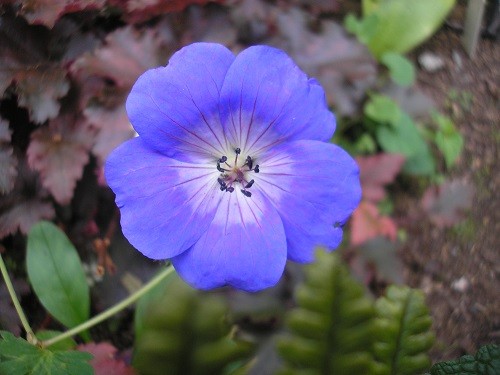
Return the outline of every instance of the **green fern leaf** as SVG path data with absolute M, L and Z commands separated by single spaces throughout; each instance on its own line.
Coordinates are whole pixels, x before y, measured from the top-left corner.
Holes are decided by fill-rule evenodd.
M 492 344 L 490 345 L 485 345 L 478 350 L 475 356 L 466 355 L 456 360 L 449 361 L 438 363 L 432 366 L 430 373 L 434 375 L 495 375 L 500 374 L 500 346 Z
M 151 301 L 147 312 L 143 313 L 142 332 L 136 343 L 133 364 L 140 374 L 145 375 L 162 374 L 177 375 L 220 374 L 233 362 L 246 357 L 251 349 L 248 345 L 233 340 L 228 337 L 230 327 L 225 324 L 226 305 L 221 299 L 213 295 L 204 295 L 202 299 L 197 292 L 177 278 L 167 285 L 157 300 Z
M 278 350 L 285 363 L 285 367 L 280 373 L 285 374 L 298 374 L 323 375 L 335 374 L 350 375 L 371 374 L 374 361 L 371 351 L 373 332 L 374 309 L 372 301 L 366 297 L 363 287 L 351 277 L 348 271 L 335 253 L 329 254 L 318 250 L 316 263 L 305 267 L 306 281 L 296 292 L 297 307 L 288 314 L 287 325 L 290 331 L 289 335 L 278 340 Z
M 390 286 L 387 290 L 386 296 L 379 298 L 376 302 L 376 308 L 377 318 L 375 322 L 376 329 L 375 333 L 376 339 L 374 346 L 375 357 L 379 362 L 377 373 L 381 375 L 405 375 L 420 374 L 430 367 L 430 360 L 427 353 L 434 341 L 434 335 L 430 330 L 432 322 L 422 292 L 403 286 Z

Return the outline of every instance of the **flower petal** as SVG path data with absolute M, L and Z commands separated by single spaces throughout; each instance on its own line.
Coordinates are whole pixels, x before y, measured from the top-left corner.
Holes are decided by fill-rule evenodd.
M 132 89 L 126 103 L 126 108 L 131 122 L 134 128 L 147 144 L 168 156 L 181 161 L 206 160 L 214 157 L 220 157 L 226 143 L 220 122 L 218 109 L 219 95 L 226 72 L 234 59 L 234 55 L 222 45 L 209 43 L 195 43 L 183 48 L 172 56 L 167 66 L 149 70 L 139 77 Z
M 216 179 L 219 173 L 213 165 L 195 165 L 177 161 L 147 147 L 140 136 L 139 137 L 126 142 L 112 152 L 105 165 L 105 173 L 108 184 L 116 194 L 116 202 L 121 212 L 121 223 L 123 232 L 132 245 L 149 258 L 164 259 L 176 256 L 192 246 L 207 229 L 214 216 L 221 196 Z
M 238 191 L 231 193 L 224 193 L 216 215 L 209 228 L 191 249 L 172 259 L 173 265 L 181 277 L 196 288 L 209 289 L 226 285 L 231 285 L 236 288 L 248 291 L 256 291 L 275 285 L 282 275 L 286 261 L 286 240 L 283 226 L 280 218 L 274 207 L 257 191 L 250 197 L 246 197 Z
M 328 140 L 333 134 L 335 123 L 333 115 L 328 111 L 323 90 L 316 80 L 308 78 L 283 51 L 268 46 L 255 46 L 247 49 L 239 54 L 227 72 L 221 92 L 221 120 L 232 146 L 257 153 L 259 149 L 278 144 L 286 140 L 310 139 L 319 140 Z
M 287 143 L 271 149 L 262 157 L 260 171 L 254 185 L 267 196 L 279 213 L 283 221 L 287 238 L 289 259 L 300 262 L 309 262 L 313 260 L 313 251 L 315 246 L 322 245 L 332 248 L 338 247 L 342 237 L 342 226 L 358 204 L 361 197 L 361 189 L 359 179 L 359 170 L 354 160 L 342 149 L 332 144 L 316 141 L 307 141 L 303 140 Z

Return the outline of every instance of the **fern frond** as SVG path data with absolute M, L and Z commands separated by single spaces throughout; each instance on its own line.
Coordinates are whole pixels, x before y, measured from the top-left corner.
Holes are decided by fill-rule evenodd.
M 376 341 L 374 345 L 374 353 L 376 358 L 380 363 L 377 373 L 381 375 L 407 375 L 420 374 L 430 367 L 430 360 L 427 353 L 434 341 L 434 335 L 430 330 L 432 322 L 422 292 L 405 286 L 390 286 L 387 290 L 386 296 L 378 299 L 375 304 L 377 317 L 376 321 Z
M 213 295 L 204 295 L 201 299 L 200 294 L 178 279 L 168 284 L 160 297 L 152 303 L 142 322 L 142 332 L 136 343 L 133 364 L 140 374 L 147 375 L 162 374 L 177 375 L 188 375 L 221 374 L 228 365 L 237 360 L 246 358 L 251 348 L 244 343 L 234 341 L 228 337 L 230 327 L 225 324 L 226 305 L 223 300 Z
M 306 279 L 295 295 L 298 306 L 288 314 L 287 324 L 290 334 L 278 340 L 278 350 L 286 364 L 281 374 L 337 374 L 348 375 L 371 374 L 374 361 L 371 351 L 372 346 L 374 309 L 372 301 L 366 297 L 363 287 L 353 279 L 337 254 L 318 251 L 315 263 L 305 267 Z

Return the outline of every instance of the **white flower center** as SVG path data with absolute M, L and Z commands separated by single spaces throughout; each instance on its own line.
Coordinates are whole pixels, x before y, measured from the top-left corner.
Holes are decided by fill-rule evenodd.
M 229 160 L 227 156 L 222 156 L 217 162 L 217 170 L 221 173 L 217 180 L 220 186 L 220 190 L 231 193 L 237 188 L 247 197 L 251 197 L 252 194 L 249 190 L 252 186 L 255 180 L 250 178 L 253 173 L 259 173 L 259 165 L 254 163 L 255 160 L 250 156 L 246 156 L 246 158 L 240 157 L 241 152 L 241 148 L 234 148 L 234 161 Z

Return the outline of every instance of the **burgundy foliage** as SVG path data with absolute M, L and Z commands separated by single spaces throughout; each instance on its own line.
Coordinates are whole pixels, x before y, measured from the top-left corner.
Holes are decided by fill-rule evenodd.
M 380 236 L 384 236 L 394 241 L 397 234 L 397 227 L 392 218 L 380 214 L 377 204 L 386 197 L 385 186 L 394 182 L 404 163 L 405 159 L 402 155 L 396 154 L 380 154 L 364 157 L 359 157 L 356 159 L 360 168 L 360 176 L 363 192 L 363 199 L 356 211 L 353 213 L 351 229 L 351 245 L 359 245 L 369 240 Z
M 135 375 L 136 373 L 133 368 L 129 366 L 121 359 L 117 355 L 117 349 L 109 343 L 105 342 L 99 343 L 91 343 L 80 345 L 76 348 L 80 351 L 91 353 L 94 357 L 90 362 L 90 363 L 94 370 L 95 375 Z
M 471 208 L 474 195 L 474 189 L 470 182 L 463 180 L 449 180 L 438 186 L 433 186 L 429 187 L 422 198 L 421 205 L 428 214 L 430 219 L 436 226 L 441 228 L 446 227 L 450 227 L 458 223 L 463 220 L 467 211 Z

